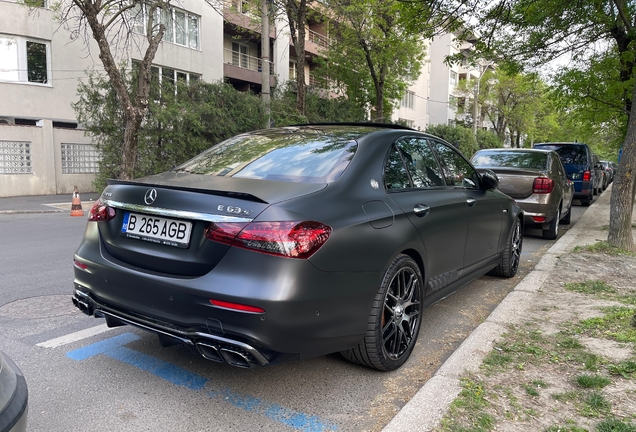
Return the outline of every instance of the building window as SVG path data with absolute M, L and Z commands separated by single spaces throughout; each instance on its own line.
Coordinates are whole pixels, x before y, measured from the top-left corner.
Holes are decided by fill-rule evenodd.
M 14 141 L 0 141 L 0 174 L 31 174 L 32 170 L 30 150 L 30 142 Z
M 297 65 L 295 60 L 290 60 L 289 63 L 289 79 L 291 80 L 295 80 L 297 76 Z
M 62 174 L 93 174 L 98 172 L 98 165 L 100 158 L 95 146 L 88 144 L 67 144 L 61 143 L 61 158 Z
M 231 0 L 231 10 L 244 14 L 250 14 L 250 4 L 248 1 L 244 0 Z
M 200 17 L 179 9 L 171 8 L 169 9 L 157 9 L 156 22 L 163 24 L 165 29 L 163 39 L 164 41 L 173 43 L 195 49 L 200 49 L 199 23 Z M 146 4 L 137 4 L 131 11 L 131 16 L 134 31 L 145 35 L 148 21 L 148 14 Z
M 407 91 L 404 96 L 401 102 L 401 106 L 405 108 L 414 109 L 415 93 L 411 91 Z
M 457 83 L 458 75 L 457 73 L 451 70 L 450 73 L 450 84 L 452 87 L 456 87 Z
M 399 122 L 404 125 L 411 128 L 414 128 L 414 122 L 415 121 L 402 118 L 399 118 Z
M 0 35 L 0 81 L 20 82 L 42 84 L 50 84 L 50 45 L 48 42 L 38 41 L 17 36 Z

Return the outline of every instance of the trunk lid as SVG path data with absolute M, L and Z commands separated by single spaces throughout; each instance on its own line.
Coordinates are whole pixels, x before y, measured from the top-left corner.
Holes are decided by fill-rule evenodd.
M 224 178 L 189 174 L 166 173 L 130 182 L 110 180 L 100 199 L 107 205 L 116 209 L 115 217 L 109 221 L 98 223 L 101 238 L 106 252 L 114 258 L 137 268 L 159 273 L 191 277 L 201 276 L 212 270 L 227 252 L 230 247 L 205 238 L 205 231 L 212 222 L 228 222 L 249 223 L 271 204 L 316 192 L 324 188 L 326 184 L 292 183 L 261 180 Z
M 537 169 L 500 168 L 488 168 L 496 173 L 500 181 L 499 183 L 498 190 L 515 199 L 524 199 L 533 194 L 533 186 L 534 180 L 538 177 L 547 177 L 545 171 Z

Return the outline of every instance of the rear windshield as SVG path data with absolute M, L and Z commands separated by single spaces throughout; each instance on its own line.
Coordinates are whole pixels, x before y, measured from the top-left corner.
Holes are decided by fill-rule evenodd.
M 324 132 L 312 130 L 298 130 L 289 128 L 241 135 L 225 141 L 211 148 L 189 161 L 174 169 L 174 171 L 216 176 L 310 183 L 326 183 L 336 180 L 349 164 L 357 148 L 357 142 L 351 133 Z
M 582 145 L 570 144 L 572 145 L 559 145 L 541 144 L 534 147 L 544 149 L 554 150 L 558 153 L 561 160 L 563 164 L 582 165 L 588 165 L 586 147 Z
M 499 151 L 479 151 L 473 158 L 473 164 L 478 167 L 488 167 L 490 168 L 501 167 L 536 169 L 545 169 L 547 164 L 547 154 L 542 152 Z

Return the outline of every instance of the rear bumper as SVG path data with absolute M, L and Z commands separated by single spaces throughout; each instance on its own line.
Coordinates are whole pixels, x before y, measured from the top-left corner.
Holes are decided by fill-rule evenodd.
M 123 325 L 131 325 L 157 334 L 168 345 L 170 340 L 175 343 L 181 343 L 195 347 L 204 358 L 219 362 L 226 362 L 231 365 L 241 367 L 250 367 L 254 365 L 264 366 L 269 364 L 268 358 L 249 344 L 215 335 L 209 333 L 177 328 L 166 323 L 161 323 L 147 318 L 131 315 L 111 308 L 94 300 L 91 295 L 81 289 L 84 287 L 76 286 L 72 300 L 74 305 L 81 311 L 90 316 L 105 318 L 109 327 L 115 327 Z
M 145 271 L 117 260 L 95 241 L 84 239 L 74 258 L 87 268 L 74 267 L 74 304 L 87 314 L 106 318 L 108 325 L 132 325 L 158 334 L 163 344 L 183 343 L 194 347 L 206 358 L 245 367 L 276 363 L 289 359 L 307 358 L 339 351 L 355 346 L 364 337 L 368 317 L 382 274 L 369 272 L 352 273 L 320 271 L 306 260 L 284 259 L 231 247 L 223 260 L 208 274 L 198 277 L 184 277 Z M 213 306 L 211 299 L 263 308 L 263 313 L 247 312 Z
M 557 196 L 552 194 L 534 194 L 525 199 L 516 199 L 517 204 L 524 210 L 524 224 L 530 226 L 539 226 L 547 228 L 556 215 L 559 203 Z M 534 218 L 537 217 L 541 217 L 545 218 L 545 221 L 541 223 L 537 223 Z

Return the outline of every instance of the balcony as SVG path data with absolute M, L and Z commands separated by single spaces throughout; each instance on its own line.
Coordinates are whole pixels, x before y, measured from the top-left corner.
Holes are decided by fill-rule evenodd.
M 261 84 L 262 59 L 256 57 L 226 48 L 224 50 L 224 76 L 237 80 L 249 82 L 250 83 Z M 275 86 L 274 69 L 274 63 L 269 61 L 270 86 Z
M 327 48 L 329 47 L 331 43 L 331 39 L 327 36 L 314 31 L 310 29 L 308 31 L 308 40 L 313 43 L 322 48 Z

